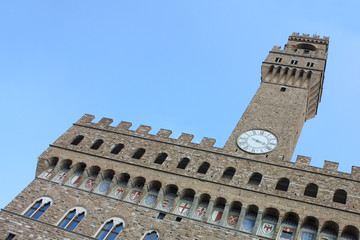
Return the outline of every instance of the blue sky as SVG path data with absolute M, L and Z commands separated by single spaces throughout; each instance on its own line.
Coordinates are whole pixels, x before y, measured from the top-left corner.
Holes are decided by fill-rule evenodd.
M 360 144 L 359 130 L 360 48 L 359 1 L 331 1 L 327 0 L 309 1 L 213 1 L 209 0 L 155 1 L 0 1 L 0 96 L 1 122 L 0 153 L 1 169 L 0 182 L 2 190 L 0 208 L 4 207 L 34 179 L 37 159 L 42 152 L 85 113 L 96 115 L 96 121 L 103 117 L 113 118 L 116 126 L 121 120 L 132 122 L 134 130 L 140 124 L 152 126 L 152 134 L 163 128 L 173 130 L 172 137 L 176 138 L 183 132 L 195 135 L 194 142 L 200 142 L 203 137 L 215 138 L 217 147 L 223 146 L 260 84 L 260 68 L 268 53 L 274 45 L 283 46 L 292 32 L 297 32 L 330 36 L 330 46 L 322 101 L 316 118 L 306 122 L 295 153 L 312 157 L 311 165 L 322 167 L 324 160 L 340 162 L 339 171 L 350 172 L 352 165 L 360 166 L 358 152 Z

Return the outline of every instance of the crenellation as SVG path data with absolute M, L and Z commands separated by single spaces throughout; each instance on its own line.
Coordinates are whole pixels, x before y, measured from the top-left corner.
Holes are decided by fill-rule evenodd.
M 84 114 L 76 123 L 77 124 L 82 124 L 91 123 L 95 118 L 95 116 L 93 115 L 88 114 Z
M 156 135 L 157 137 L 166 138 L 170 138 L 170 137 L 172 133 L 172 131 L 170 130 L 164 129 L 160 129 Z
M 194 135 L 183 133 L 182 133 L 177 140 L 178 143 L 184 145 L 186 145 L 190 143 L 194 137 Z
M 106 128 L 110 126 L 110 125 L 113 121 L 113 119 L 107 118 L 101 118 L 101 119 L 97 124 L 99 127 Z
M 200 143 L 199 145 L 202 147 L 207 148 L 212 148 L 216 141 L 215 139 L 204 137 Z
M 122 121 L 116 126 L 116 130 L 129 130 L 129 129 L 132 125 L 132 123 L 124 121 Z
M 323 166 L 324 171 L 334 174 L 334 173 L 338 173 L 338 169 L 339 163 L 335 162 L 333 162 L 325 160 Z
M 140 125 L 136 130 L 136 133 L 138 133 L 144 136 L 147 136 L 149 132 L 151 129 L 151 127 L 149 126 L 144 125 Z
M 296 159 L 295 164 L 296 165 L 300 167 L 308 167 L 310 165 L 311 159 L 310 157 L 298 155 Z

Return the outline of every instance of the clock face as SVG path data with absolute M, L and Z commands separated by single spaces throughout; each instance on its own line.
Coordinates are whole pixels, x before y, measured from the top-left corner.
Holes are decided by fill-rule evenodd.
M 267 153 L 273 150 L 274 150 L 277 145 L 277 139 L 275 135 L 267 131 L 263 130 L 251 130 L 241 134 L 237 139 L 237 145 L 243 150 L 250 153 L 256 154 L 260 154 Z

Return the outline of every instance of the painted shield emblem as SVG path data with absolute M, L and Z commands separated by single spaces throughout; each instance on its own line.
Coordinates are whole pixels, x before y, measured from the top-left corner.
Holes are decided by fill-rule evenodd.
M 99 187 L 98 192 L 99 190 L 99 193 L 105 194 L 109 188 L 110 187 L 110 183 L 106 182 L 102 182 Z
M 51 175 L 54 169 L 50 168 L 51 169 L 48 169 L 43 173 L 41 177 L 45 179 L 49 179 L 49 178 Z
M 243 225 L 244 229 L 244 230 L 248 231 L 252 230 L 255 224 L 256 220 L 254 219 L 246 218 L 244 221 Z
M 194 214 L 195 216 L 194 217 L 198 219 L 203 219 L 205 215 L 206 211 L 206 208 L 202 207 L 198 207 L 198 208 L 195 214 Z
M 223 211 L 214 210 L 211 217 L 212 222 L 213 222 L 215 223 L 220 221 L 223 213 Z
M 157 197 L 156 195 L 148 194 L 145 200 L 145 205 L 149 206 L 153 206 L 157 198 Z
M 70 183 L 71 185 L 75 185 L 79 182 L 80 178 L 80 176 L 79 175 L 75 175 L 71 177 L 73 178 L 70 179 Z
M 133 202 L 137 202 L 140 196 L 140 192 L 135 190 L 133 190 L 130 195 L 129 199 Z
M 267 223 L 265 223 L 261 226 L 263 227 L 261 228 L 263 233 L 267 235 L 271 234 L 274 230 L 275 226 L 275 225 Z
M 57 176 L 55 180 L 55 182 L 62 183 L 64 180 L 67 174 L 67 172 L 63 172 L 65 171 L 61 172 L 57 175 Z
M 124 188 L 118 186 L 118 188 L 117 186 L 115 190 L 114 190 L 112 195 L 117 198 L 121 198 L 121 197 L 124 192 Z
M 174 203 L 174 200 L 172 199 L 166 198 L 168 199 L 164 199 L 162 203 L 162 208 L 165 210 L 170 211 L 170 210 Z
M 95 180 L 93 179 L 88 179 L 85 184 L 85 188 L 88 189 L 92 189 L 95 184 Z
M 228 218 L 227 222 L 229 226 L 235 226 L 238 221 L 239 216 L 234 215 L 230 214 Z
M 183 202 L 181 202 L 178 207 L 177 210 L 178 213 L 182 215 L 187 215 L 190 209 L 191 205 L 191 204 Z

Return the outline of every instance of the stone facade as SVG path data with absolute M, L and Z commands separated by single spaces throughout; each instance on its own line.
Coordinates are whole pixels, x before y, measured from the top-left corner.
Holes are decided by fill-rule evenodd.
M 149 134 L 150 126 L 139 126 L 136 131 L 129 130 L 131 123 L 122 122 L 115 127 L 110 126 L 112 119 L 103 118 L 97 123 L 92 122 L 95 116 L 85 115 L 49 147 L 39 158 L 35 178 L 0 214 L 0 239 L 11 239 L 10 234 L 16 239 L 108 239 L 110 233 L 104 238 L 99 237 L 101 230 L 112 218 L 122 219 L 121 230 L 118 239 L 143 239 L 148 232 L 161 239 L 359 239 L 359 196 L 356 191 L 360 186 L 360 168 L 353 167 L 351 174 L 337 172 L 338 163 L 325 161 L 323 169 L 309 166 L 310 158 L 298 155 L 296 162 L 289 162 L 304 122 L 314 117 L 320 99 L 327 55 L 328 39 L 315 36 L 292 34 L 284 50 L 274 47 L 262 66 L 262 84 L 223 149 L 214 147 L 215 139 L 204 138 L 200 144 L 192 143 L 193 135 L 183 134 L 177 139 L 170 138 L 171 131 L 162 129 L 155 135 Z M 240 149 L 235 142 L 240 133 L 254 129 L 262 129 L 275 133 L 279 143 L 274 150 L 263 154 L 252 154 Z M 84 217 L 73 230 L 60 226 L 64 219 L 75 207 L 83 209 Z M 48 207 L 39 218 L 29 213 L 33 207 L 37 213 L 49 201 Z

